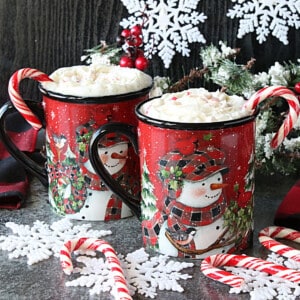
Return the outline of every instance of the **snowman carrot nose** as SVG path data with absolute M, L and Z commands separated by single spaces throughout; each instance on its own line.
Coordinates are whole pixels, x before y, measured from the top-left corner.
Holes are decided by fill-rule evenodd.
M 212 183 L 210 186 L 211 189 L 213 190 L 225 188 L 225 187 L 229 185 L 225 183 Z
M 118 153 L 115 152 L 111 154 L 111 158 L 116 159 L 126 159 L 127 157 L 126 153 L 125 155 L 122 155 Z

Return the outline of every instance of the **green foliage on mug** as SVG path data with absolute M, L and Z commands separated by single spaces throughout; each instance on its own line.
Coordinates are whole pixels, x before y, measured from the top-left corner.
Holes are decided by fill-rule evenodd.
M 165 183 L 168 184 L 169 188 L 175 191 L 177 191 L 182 185 L 182 177 L 183 173 L 181 169 L 177 166 L 175 168 L 172 166 L 171 166 L 169 171 L 164 169 L 160 171 L 160 174 Z

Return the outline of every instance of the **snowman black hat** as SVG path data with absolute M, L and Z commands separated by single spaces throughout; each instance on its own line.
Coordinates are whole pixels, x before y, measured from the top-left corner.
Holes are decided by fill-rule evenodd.
M 224 173 L 228 172 L 228 167 L 224 164 L 225 160 L 225 155 L 223 151 L 214 147 L 210 147 L 204 150 L 197 150 L 192 154 L 188 155 L 184 155 L 178 151 L 172 151 L 166 154 L 159 162 L 161 168 L 160 172 L 160 176 L 166 184 L 175 181 L 179 183 L 184 180 L 191 181 L 200 181 L 213 175 L 218 172 Z

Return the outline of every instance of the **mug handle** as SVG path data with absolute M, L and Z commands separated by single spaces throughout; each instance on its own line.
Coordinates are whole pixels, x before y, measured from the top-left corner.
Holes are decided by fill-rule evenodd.
M 6 103 L 1 107 L 0 112 L 0 137 L 8 152 L 18 161 L 31 173 L 38 178 L 43 185 L 46 186 L 48 185 L 48 179 L 46 169 L 40 165 L 17 147 L 9 136 L 6 129 L 6 119 L 9 114 L 13 113 L 17 109 L 10 103 Z
M 103 125 L 94 132 L 90 141 L 89 154 L 90 161 L 94 169 L 108 187 L 133 211 L 135 215 L 139 218 L 141 217 L 140 196 L 137 197 L 132 195 L 128 192 L 116 181 L 112 177 L 103 164 L 98 154 L 98 142 L 108 134 L 115 133 L 121 134 L 127 137 L 132 145 L 136 154 L 138 155 L 138 147 L 137 136 L 135 131 L 135 127 L 124 123 L 112 122 Z
M 1 136 L 3 142 L 7 148 L 8 152 L 17 160 L 27 169 L 40 180 L 43 185 L 48 186 L 47 171 L 39 165 L 16 147 L 16 146 L 9 137 L 5 129 L 5 120 L 8 114 L 12 112 L 13 106 L 24 118 L 35 130 L 40 130 L 43 126 L 43 125 L 40 119 L 32 109 L 28 105 L 21 96 L 19 88 L 21 81 L 26 78 L 35 80 L 39 83 L 53 81 L 48 76 L 48 75 L 36 69 L 28 68 L 24 68 L 15 72 L 11 77 L 9 81 L 8 87 L 8 91 L 11 101 L 13 105 L 7 104 L 2 107 L 1 112 L 1 128 L 0 132 Z
M 11 77 L 9 81 L 8 87 L 8 91 L 11 101 L 15 107 L 24 118 L 34 129 L 39 130 L 43 126 L 40 120 L 32 111 L 28 106 L 20 94 L 19 87 L 22 80 L 26 78 L 35 80 L 40 83 L 52 81 L 48 76 L 48 75 L 36 69 L 28 68 L 24 68 L 15 72 Z

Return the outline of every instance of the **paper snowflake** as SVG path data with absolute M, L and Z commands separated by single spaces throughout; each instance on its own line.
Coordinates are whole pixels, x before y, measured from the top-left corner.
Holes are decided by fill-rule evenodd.
M 59 258 L 59 253 L 64 241 L 84 236 L 85 237 L 90 237 L 99 238 L 113 233 L 109 230 L 90 230 L 91 224 L 82 224 L 74 226 L 70 220 L 64 218 L 50 225 L 40 221 L 35 221 L 32 227 L 28 225 L 20 225 L 13 222 L 8 222 L 4 225 L 11 229 L 14 234 L 6 236 L 0 236 L 0 250 L 10 251 L 9 258 L 18 258 L 22 256 L 27 256 L 27 263 L 30 265 L 41 261 L 47 259 L 53 255 Z
M 233 19 L 236 18 L 240 19 L 239 23 L 238 38 L 241 38 L 247 34 L 252 32 L 256 32 L 258 41 L 260 44 L 266 41 L 267 37 L 271 34 L 280 40 L 283 44 L 288 45 L 288 35 L 289 27 L 293 27 L 299 30 L 300 24 L 300 1 L 298 0 L 244 0 L 230 0 L 233 2 L 239 2 L 228 11 L 227 16 Z
M 150 58 L 157 53 L 159 57 L 163 60 L 165 67 L 169 68 L 171 62 L 176 52 L 182 54 L 182 56 L 189 56 L 190 52 L 189 43 L 197 42 L 203 43 L 207 42 L 197 26 L 205 21 L 207 17 L 202 13 L 196 11 L 199 0 L 148 0 L 144 1 L 130 0 L 122 0 L 122 2 L 127 8 L 131 16 L 126 19 L 121 20 L 120 25 L 124 28 L 128 28 L 134 25 L 143 23 L 143 16 L 146 15 L 146 21 L 143 27 L 143 39 L 145 56 Z
M 177 282 L 193 277 L 188 274 L 184 274 L 180 273 L 183 269 L 193 267 L 194 263 L 180 262 L 171 260 L 166 256 L 162 255 L 151 257 L 145 252 L 144 248 L 142 248 L 126 255 L 126 258 L 122 255 L 118 255 L 124 274 L 126 278 L 131 295 L 135 294 L 136 292 L 150 298 L 155 298 L 157 295 L 157 290 L 170 290 L 179 292 L 183 292 L 183 287 Z M 67 286 L 84 286 L 90 288 L 90 294 L 95 294 L 99 295 L 102 292 L 110 292 L 113 294 L 114 281 L 108 264 L 101 256 L 100 258 L 84 256 L 77 256 L 76 261 L 85 266 L 74 268 L 73 273 L 79 274 L 78 278 L 66 283 Z
M 274 276 L 276 275 L 270 276 L 269 274 L 258 271 L 241 268 L 231 267 L 225 267 L 227 271 L 229 271 L 233 274 L 243 277 L 245 279 L 245 283 L 239 288 L 231 288 L 229 293 L 250 293 L 251 299 L 256 300 L 274 299 L 279 300 L 289 299 L 290 300 L 298 299 L 300 295 L 300 285 L 291 281 Z M 276 264 L 282 265 L 288 268 L 300 271 L 300 263 L 290 259 L 287 259 L 274 253 L 273 253 L 268 256 L 267 261 L 272 262 Z

